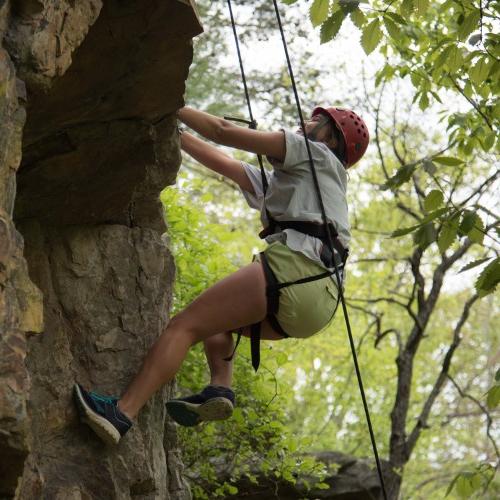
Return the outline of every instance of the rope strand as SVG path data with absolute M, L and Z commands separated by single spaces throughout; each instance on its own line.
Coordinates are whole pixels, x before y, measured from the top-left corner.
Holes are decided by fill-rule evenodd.
M 297 89 L 288 51 L 287 45 L 276 0 L 273 0 L 274 7 L 281 36 L 286 59 L 300 121 L 300 125 L 305 139 L 308 156 L 314 183 L 321 211 L 323 222 L 327 236 L 327 241 L 330 250 L 334 256 L 334 246 L 331 231 L 328 222 L 315 167 L 306 130 Z M 339 284 L 338 290 L 341 301 L 357 378 L 369 431 L 372 446 L 376 462 L 378 474 L 384 498 L 384 500 L 388 500 L 380 462 L 368 407 L 358 362 L 351 328 L 341 283 L 339 271 L 334 258 L 333 261 L 336 279 Z M 231 18 L 232 28 L 236 45 L 240 68 L 251 122 L 255 124 L 253 117 L 247 84 L 233 14 L 231 0 L 227 0 Z M 267 180 L 264 174 L 262 160 L 259 154 L 258 156 L 263 182 L 264 194 L 267 187 Z
M 240 49 L 233 13 L 232 7 L 231 0 L 228 0 L 228 5 L 236 48 L 239 62 L 240 70 L 244 87 L 245 96 L 247 104 L 249 114 L 250 122 L 250 128 L 257 129 L 257 124 L 253 116 L 249 94 L 245 73 L 242 59 Z M 264 168 L 261 155 L 257 155 L 258 160 L 261 171 L 261 176 L 262 178 L 264 193 L 268 186 L 267 179 L 264 172 Z
M 296 103 L 305 140 L 310 164 L 322 214 L 323 221 L 327 234 L 327 239 L 330 250 L 333 255 L 333 242 L 323 202 L 320 188 L 306 132 L 297 89 L 288 51 L 287 45 L 276 0 L 273 1 L 277 20 L 281 36 Z M 370 435 L 371 442 L 376 462 L 379 479 L 385 500 L 387 500 L 387 495 L 380 462 L 368 407 L 358 362 L 351 327 L 341 284 L 338 288 L 339 292 L 351 349 L 360 392 Z M 338 283 L 341 283 L 337 265 L 333 258 L 335 273 Z

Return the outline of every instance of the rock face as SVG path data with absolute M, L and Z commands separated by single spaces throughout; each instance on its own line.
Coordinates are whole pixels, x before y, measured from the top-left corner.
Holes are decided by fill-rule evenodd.
M 116 449 L 105 448 L 89 430 L 80 425 L 70 397 L 74 380 L 110 394 L 120 394 L 136 371 L 145 352 L 167 323 L 174 269 L 172 258 L 160 235 L 165 231 L 158 195 L 161 189 L 174 181 L 180 161 L 174 113 L 183 103 L 184 84 L 192 56 L 191 39 L 202 30 L 193 5 L 189 0 L 0 0 L 0 233 L 0 498 L 95 499 L 140 499 L 189 498 L 189 492 L 182 480 L 175 430 L 164 424 L 164 402 L 171 387 L 156 395 L 140 415 L 138 422 Z

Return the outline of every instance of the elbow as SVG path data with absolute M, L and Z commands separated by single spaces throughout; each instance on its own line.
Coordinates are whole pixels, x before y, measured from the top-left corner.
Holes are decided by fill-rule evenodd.
M 235 126 L 226 120 L 222 119 L 218 119 L 214 127 L 213 132 L 214 137 L 213 138 L 214 142 L 223 145 L 227 145 L 228 137 L 228 131 Z

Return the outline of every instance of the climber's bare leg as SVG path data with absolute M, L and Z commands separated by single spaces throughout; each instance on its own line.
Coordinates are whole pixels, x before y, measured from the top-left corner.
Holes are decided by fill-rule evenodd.
M 204 340 L 204 347 L 210 371 L 210 385 L 218 385 L 230 388 L 232 383 L 233 361 L 227 361 L 223 358 L 228 358 L 234 350 L 234 342 L 232 332 L 225 332 L 214 335 Z M 261 323 L 261 338 L 267 340 L 281 340 L 283 337 L 275 332 L 266 319 Z M 243 331 L 244 336 L 250 337 L 250 328 L 246 327 Z
M 266 313 L 265 277 L 260 263 L 254 262 L 220 281 L 204 292 L 183 311 L 174 317 L 147 354 L 140 370 L 117 405 L 129 418 L 135 418 L 140 409 L 159 388 L 174 377 L 191 346 L 221 332 L 232 331 L 244 325 L 249 325 L 262 320 Z
M 232 333 L 228 331 L 214 335 L 204 340 L 204 348 L 210 372 L 210 385 L 216 385 L 230 388 L 232 383 L 233 361 L 224 360 L 231 355 L 234 345 L 233 337 Z

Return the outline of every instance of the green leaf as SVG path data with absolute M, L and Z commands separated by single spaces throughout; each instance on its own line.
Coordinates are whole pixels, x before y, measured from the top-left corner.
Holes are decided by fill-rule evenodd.
M 414 7 L 414 0 L 403 0 L 403 1 L 400 8 L 401 10 L 402 15 L 408 17 L 413 13 Z
M 449 70 L 449 71 L 453 73 L 458 71 L 462 66 L 464 62 L 462 52 L 460 48 L 456 46 L 452 46 L 449 51 L 446 58 L 445 65 Z
M 442 215 L 448 211 L 449 211 L 449 207 L 443 207 L 429 213 L 421 222 L 421 224 L 425 224 L 434 220 Z
M 438 190 L 431 190 L 425 198 L 423 203 L 425 211 L 431 211 L 436 209 L 443 203 L 444 199 L 444 195 L 442 191 Z
M 383 187 L 386 189 L 389 188 L 391 189 L 400 186 L 409 180 L 414 172 L 418 164 L 411 163 L 401 166 L 392 177 L 387 180 Z
M 457 226 L 449 223 L 444 223 L 440 231 L 439 236 L 437 241 L 438 247 L 441 253 L 444 254 L 445 252 L 451 245 L 455 239 L 457 234 Z
M 381 40 L 383 35 L 380 27 L 380 23 L 379 19 L 375 19 L 363 29 L 363 33 L 361 39 L 361 44 L 366 54 L 369 55 L 377 46 Z
M 288 361 L 288 355 L 284 352 L 280 352 L 276 354 L 275 358 L 278 365 L 279 366 L 281 366 L 287 363 Z
M 465 162 L 462 160 L 454 157 L 440 156 L 436 156 L 432 158 L 433 161 L 447 166 L 457 166 L 462 164 Z
M 477 28 L 479 28 L 480 14 L 479 9 L 474 8 L 464 19 L 462 23 L 459 28 L 457 33 L 460 40 L 464 40 Z
M 231 495 L 236 495 L 238 492 L 238 488 L 232 485 L 228 484 L 226 484 L 226 486 L 227 492 Z
M 482 244 L 484 237 L 484 223 L 479 215 L 473 213 L 473 226 L 471 230 L 467 234 L 468 238 L 474 243 Z
M 424 15 L 428 9 L 429 5 L 429 0 L 415 0 L 414 2 L 416 11 L 420 16 Z
M 430 175 L 434 175 L 437 170 L 437 168 L 431 160 L 424 160 L 422 165 L 423 165 L 424 170 Z
M 432 243 L 436 240 L 436 231 L 434 225 L 431 223 L 426 223 L 419 228 L 413 235 L 413 239 L 415 244 L 419 246 L 421 249 L 425 249 Z
M 429 104 L 429 100 L 427 92 L 423 92 L 419 101 L 419 106 L 422 111 L 423 111 L 428 108 Z
M 487 404 L 489 409 L 495 409 L 498 405 L 500 402 L 500 386 L 496 385 L 498 386 L 494 386 L 488 391 L 487 400 Z
M 394 238 L 406 235 L 414 231 L 421 226 L 419 225 L 409 227 L 400 229 L 393 231 L 389 237 L 390 238 Z
M 430 92 L 431 94 L 436 100 L 437 101 L 442 104 L 442 101 L 438 94 L 434 91 L 431 90 Z
M 448 45 L 444 47 L 444 48 L 437 57 L 435 61 L 434 62 L 434 68 L 441 69 L 447 60 L 449 55 L 453 48 L 453 46 L 452 45 Z
M 474 226 L 475 216 L 476 216 L 475 212 L 469 210 L 465 210 L 462 216 L 462 220 L 460 224 L 459 229 L 463 235 L 466 235 Z
M 460 475 L 456 475 L 454 479 L 452 480 L 447 489 L 445 495 L 445 497 L 449 496 L 449 495 L 453 489 Z
M 314 488 L 319 489 L 329 489 L 330 487 L 331 486 L 327 483 L 321 482 L 314 485 Z
M 343 21 L 345 17 L 345 13 L 341 10 L 337 10 L 333 15 L 329 17 L 325 23 L 321 26 L 320 35 L 320 41 L 322 44 L 327 42 L 331 40 L 336 36 L 340 29 L 342 25 Z
M 402 33 L 400 29 L 400 27 L 398 27 L 394 21 L 393 21 L 388 17 L 384 17 L 384 21 L 385 27 L 389 35 L 396 41 L 400 40 L 402 37 Z
M 488 258 L 479 259 L 471 262 L 460 269 L 458 273 L 461 273 L 469 270 L 481 265 L 482 264 L 492 259 L 490 258 L 492 257 L 486 257 Z
M 406 25 L 408 24 L 406 20 L 401 16 L 395 12 L 385 12 L 385 17 L 388 17 L 398 24 L 402 24 Z
M 359 3 L 364 2 L 362 1 L 366 2 L 368 0 L 339 0 L 338 4 L 339 4 L 340 8 L 346 13 L 346 15 L 350 13 L 359 8 Z M 335 5 L 334 9 L 338 7 L 336 6 Z
M 327 19 L 329 11 L 329 0 L 315 0 L 311 6 L 310 11 L 310 15 L 311 21 L 314 27 L 316 27 L 320 25 Z
M 476 63 L 469 71 L 469 76 L 473 83 L 478 86 L 483 84 L 488 75 L 490 68 L 489 60 L 485 57 L 481 57 Z
M 297 2 L 299 0 L 280 0 L 284 3 L 288 5 L 291 5 Z
M 458 478 L 456 482 L 456 490 L 458 494 L 462 497 L 466 498 L 470 498 L 470 497 L 474 491 L 468 477 L 467 477 L 463 474 L 461 474 Z
M 350 13 L 350 16 L 351 20 L 356 27 L 361 28 L 363 27 L 366 22 L 366 17 L 362 11 L 360 10 L 362 9 L 357 8 Z
M 500 281 L 500 258 L 496 258 L 482 271 L 475 284 L 476 290 L 480 297 L 483 297 L 491 293 L 495 290 L 497 286 Z
M 482 147 L 484 151 L 488 151 L 492 148 L 495 143 L 497 136 L 495 132 L 491 132 L 491 133 L 485 135 L 482 145 Z

